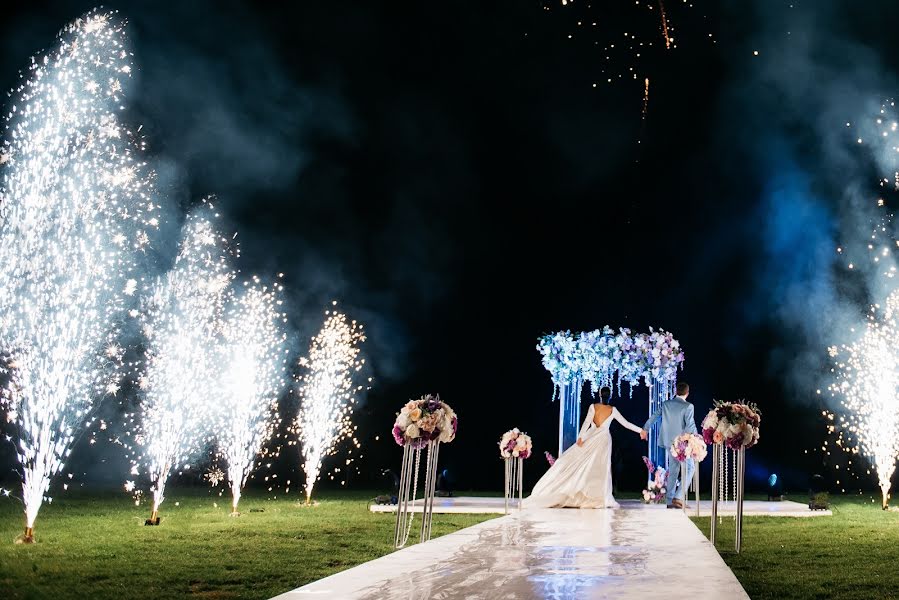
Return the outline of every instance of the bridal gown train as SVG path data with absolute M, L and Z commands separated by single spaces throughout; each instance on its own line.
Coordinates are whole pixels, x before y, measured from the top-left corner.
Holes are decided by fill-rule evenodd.
M 572 507 L 579 508 L 615 508 L 619 506 L 612 495 L 611 461 L 612 441 L 609 428 L 613 419 L 633 432 L 641 432 L 640 428 L 627 421 L 614 406 L 609 417 L 597 427 L 594 422 L 595 408 L 591 405 L 579 435 L 583 442 L 582 446 L 573 445 L 562 454 L 538 482 L 530 495 L 522 504 L 526 508 Z

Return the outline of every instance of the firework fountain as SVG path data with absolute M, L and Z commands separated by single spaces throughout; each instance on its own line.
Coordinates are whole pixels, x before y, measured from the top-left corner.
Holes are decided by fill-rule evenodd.
M 345 315 L 335 310 L 326 311 L 326 319 L 320 332 L 312 340 L 308 356 L 299 361 L 305 372 L 299 378 L 300 409 L 292 430 L 298 433 L 304 463 L 306 503 L 310 505 L 312 491 L 320 473 L 323 459 L 334 453 L 337 443 L 349 437 L 358 448 L 359 443 L 354 436 L 355 428 L 352 423 L 351 418 L 356 399 L 355 394 L 362 390 L 362 386 L 353 386 L 353 374 L 361 370 L 365 359 L 358 359 L 359 351 L 358 345 L 365 340 L 362 326 L 355 321 L 349 321 Z
M 856 248 L 837 248 L 838 253 L 847 259 L 847 268 L 863 277 L 871 297 L 886 298 L 884 303 L 876 303 L 872 306 L 860 335 L 852 344 L 829 347 L 829 352 L 835 363 L 834 370 L 835 380 L 829 387 L 830 394 L 842 404 L 840 414 L 831 430 L 838 433 L 837 445 L 851 453 L 864 455 L 875 469 L 882 496 L 882 508 L 888 508 L 891 482 L 899 452 L 899 289 L 895 289 L 896 263 L 893 251 L 899 244 L 895 237 L 892 214 L 880 214 L 870 235 Z M 866 144 L 878 165 L 893 171 L 892 182 L 885 178 L 880 181 L 881 193 L 876 202 L 877 210 L 882 211 L 890 187 L 899 192 L 899 172 L 895 168 L 898 147 L 894 140 L 897 134 L 897 119 L 889 116 L 895 106 L 895 102 L 886 102 L 874 119 L 862 123 L 858 128 L 857 144 Z M 866 252 L 868 259 L 854 262 L 850 258 Z
M 143 398 L 135 441 L 133 475 L 146 470 L 152 483 L 153 507 L 148 523 L 157 524 L 159 507 L 164 500 L 166 482 L 172 472 L 189 461 L 210 439 L 222 369 L 222 319 L 231 284 L 235 276 L 229 264 L 230 257 L 237 254 L 230 241 L 217 232 L 213 223 L 217 215 L 208 204 L 189 215 L 183 228 L 181 244 L 173 268 L 156 281 L 140 312 L 140 319 L 146 344 L 144 370 L 139 380 Z
M 74 441 L 89 419 L 97 398 L 118 392 L 117 373 L 124 352 L 117 343 L 118 325 L 137 286 L 138 262 L 156 224 L 150 171 L 139 157 L 144 144 L 118 120 L 124 106 L 123 85 L 133 69 L 122 23 L 111 13 L 92 12 L 61 30 L 57 47 L 45 56 L 34 58 L 22 84 L 12 91 L 0 161 L 4 170 L 0 192 L 0 344 L 5 364 L 3 398 L 7 419 L 16 429 L 26 527 L 23 541 L 32 542 L 35 520 L 53 477 L 61 473 Z
M 232 492 L 232 515 L 236 516 L 242 489 L 265 442 L 269 439 L 280 421 L 277 410 L 278 398 L 284 387 L 287 362 L 286 334 L 284 330 L 287 315 L 280 310 L 282 285 L 263 286 L 257 277 L 251 282 L 244 282 L 244 289 L 231 300 L 223 321 L 223 364 L 226 370 L 221 380 L 221 398 L 223 402 L 216 435 L 219 449 L 219 457 L 227 463 L 227 476 Z
M 839 350 L 831 349 L 832 356 L 840 357 L 837 365 L 838 381 L 830 387 L 833 392 L 841 396 L 845 413 L 841 418 L 841 429 L 858 439 L 858 450 L 870 458 L 877 473 L 883 508 L 887 508 L 892 477 L 899 452 L 899 291 L 895 291 L 888 297 L 884 311 L 873 310 L 864 332 L 858 341 Z

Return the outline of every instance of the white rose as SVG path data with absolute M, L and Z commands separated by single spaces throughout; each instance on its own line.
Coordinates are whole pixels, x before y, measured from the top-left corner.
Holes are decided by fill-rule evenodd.
M 404 412 L 406 413 L 401 412 L 397 419 L 396 424 L 399 427 L 404 430 L 408 427 L 409 423 L 408 411 Z
M 412 423 L 405 429 L 405 433 L 408 438 L 413 439 L 420 437 L 420 432 L 419 428 L 416 424 Z
M 514 457 L 518 457 L 519 455 L 519 451 L 517 448 L 512 451 L 512 456 Z

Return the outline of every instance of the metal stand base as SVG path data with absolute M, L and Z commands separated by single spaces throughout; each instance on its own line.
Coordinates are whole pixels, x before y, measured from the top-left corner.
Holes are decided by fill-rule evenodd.
M 744 487 L 745 473 L 745 448 L 740 448 L 735 454 L 736 479 L 734 493 L 736 505 L 735 531 L 735 552 L 740 554 L 742 547 Z M 714 546 L 717 532 L 717 515 L 718 501 L 720 494 L 720 480 L 723 468 L 724 454 L 726 450 L 723 445 L 715 444 L 713 450 L 712 497 L 712 503 L 710 533 L 710 540 Z
M 509 514 L 509 508 L 510 500 L 514 504 L 517 492 L 518 510 L 521 510 L 523 497 L 523 459 L 519 457 L 512 458 L 504 459 L 505 467 L 504 508 L 505 514 Z
M 416 499 L 422 448 L 411 449 L 410 444 L 405 444 L 401 469 L 394 543 L 394 548 L 402 548 L 408 541 L 414 515 L 414 510 Z M 425 446 L 426 452 L 426 457 L 423 506 L 420 536 L 420 542 L 430 541 L 437 473 L 437 467 L 440 441 L 431 441 Z

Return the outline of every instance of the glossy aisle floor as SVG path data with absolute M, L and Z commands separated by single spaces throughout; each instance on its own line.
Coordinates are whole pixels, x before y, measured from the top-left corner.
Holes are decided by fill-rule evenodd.
M 384 599 L 422 600 L 429 599 L 560 599 L 690 597 L 726 598 L 733 600 L 749 597 L 710 543 L 680 510 L 649 510 L 635 506 L 613 510 L 548 509 L 524 512 L 495 519 L 425 543 L 410 547 L 278 596 L 279 600 L 358 598 L 367 600 Z

